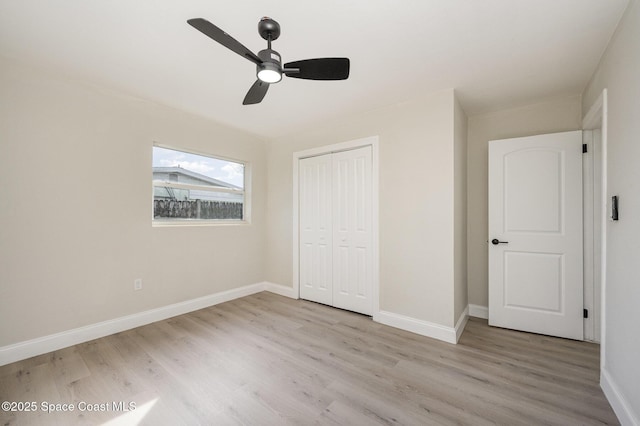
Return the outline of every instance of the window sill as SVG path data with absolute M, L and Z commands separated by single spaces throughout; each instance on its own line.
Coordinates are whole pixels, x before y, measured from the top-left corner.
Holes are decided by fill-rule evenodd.
M 164 228 L 171 227 L 199 227 L 206 226 L 204 227 L 219 226 L 234 226 L 251 225 L 250 221 L 244 220 L 182 220 L 179 219 L 175 220 L 152 220 L 152 227 Z

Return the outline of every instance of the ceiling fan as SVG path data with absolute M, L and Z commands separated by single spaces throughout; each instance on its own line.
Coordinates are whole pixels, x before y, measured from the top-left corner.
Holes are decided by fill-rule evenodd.
M 270 84 L 278 83 L 282 78 L 283 74 L 289 77 L 294 78 L 313 80 L 343 80 L 349 78 L 350 62 L 348 58 L 320 58 L 303 60 L 286 63 L 282 67 L 280 54 L 271 48 L 271 43 L 280 36 L 280 25 L 274 20 L 264 16 L 258 24 L 258 31 L 262 38 L 266 40 L 268 44 L 267 49 L 262 50 L 256 55 L 243 45 L 218 27 L 203 18 L 194 18 L 187 21 L 194 28 L 241 56 L 256 64 L 257 79 L 244 98 L 243 105 L 256 104 L 261 102 L 266 94 Z

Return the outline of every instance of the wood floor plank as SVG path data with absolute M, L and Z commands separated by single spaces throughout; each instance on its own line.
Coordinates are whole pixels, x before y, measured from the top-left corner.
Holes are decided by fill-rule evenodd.
M 0 425 L 181 424 L 252 425 L 391 425 L 586 425 L 619 424 L 599 386 L 599 349 L 598 345 L 489 327 L 485 320 L 470 319 L 457 346 L 376 323 L 368 317 L 302 300 L 295 300 L 264 292 L 1 367 L 0 368 L 0 400 L 72 403 L 134 402 L 136 411 L 32 412 L 0 412 Z

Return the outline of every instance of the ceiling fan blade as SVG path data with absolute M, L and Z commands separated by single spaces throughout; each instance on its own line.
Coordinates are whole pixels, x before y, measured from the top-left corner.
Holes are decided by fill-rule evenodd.
M 187 20 L 187 23 L 207 36 L 221 44 L 234 52 L 258 65 L 262 63 L 260 58 L 239 42 L 219 28 L 207 20 L 200 18 L 196 18 Z
M 269 87 L 269 83 L 266 83 L 258 79 L 252 86 L 247 93 L 243 101 L 243 105 L 257 104 L 261 102 L 265 96 Z
M 350 62 L 348 58 L 318 58 L 316 59 L 310 59 L 291 62 L 284 65 L 284 72 L 288 77 L 315 80 L 343 80 L 349 78 Z

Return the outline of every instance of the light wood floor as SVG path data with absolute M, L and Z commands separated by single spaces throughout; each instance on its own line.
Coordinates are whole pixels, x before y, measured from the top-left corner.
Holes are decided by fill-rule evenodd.
M 37 413 L 0 413 L 0 425 L 27 424 L 133 424 L 166 425 L 193 424 L 216 425 L 239 424 L 266 425 L 296 424 L 363 425 L 390 424 L 421 425 L 439 424 L 564 425 L 617 424 L 616 418 L 599 387 L 599 349 L 597 345 L 487 327 L 486 321 L 471 318 L 458 345 L 453 345 L 374 323 L 370 318 L 305 301 L 289 299 L 269 293 L 261 293 L 23 361 L 0 367 L 0 401 L 38 402 Z M 124 412 L 75 412 L 42 413 L 41 402 L 102 404 L 114 402 L 136 403 L 136 411 Z

